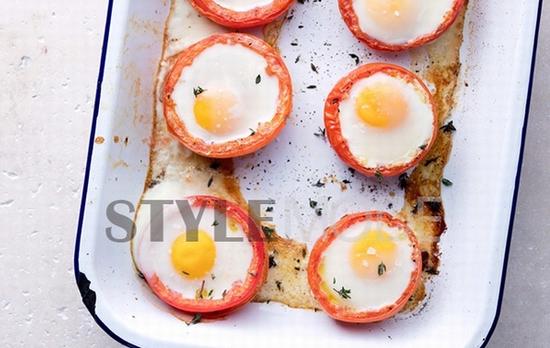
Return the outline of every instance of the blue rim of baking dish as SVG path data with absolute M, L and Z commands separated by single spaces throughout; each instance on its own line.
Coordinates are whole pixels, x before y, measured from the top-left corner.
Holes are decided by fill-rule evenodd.
M 110 336 L 119 343 L 129 347 L 139 347 L 127 341 L 112 331 L 95 313 L 95 306 L 96 296 L 94 291 L 90 289 L 90 282 L 84 273 L 80 272 L 79 261 L 80 242 L 83 224 L 90 171 L 97 122 L 101 97 L 101 91 L 104 73 L 114 0 L 109 0 L 106 17 L 101 56 L 99 69 L 91 128 L 88 146 L 88 150 L 79 217 L 75 244 L 74 265 L 75 279 L 82 297 L 83 302 L 97 324 Z M 518 195 L 524 154 L 525 143 L 533 84 L 539 33 L 542 10 L 543 0 L 539 0 L 534 39 L 526 104 L 516 176 L 507 237 L 497 306 L 494 318 L 489 330 L 482 340 L 480 347 L 486 347 L 496 327 L 500 316 L 506 278 L 506 274 Z

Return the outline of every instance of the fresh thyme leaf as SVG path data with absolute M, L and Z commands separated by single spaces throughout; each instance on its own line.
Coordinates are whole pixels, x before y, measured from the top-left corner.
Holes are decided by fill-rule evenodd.
M 214 177 L 213 179 L 213 176 L 211 176 L 208 181 L 207 186 L 208 187 L 210 187 L 212 185 Z
M 211 279 L 214 280 L 215 280 L 216 277 L 215 274 L 211 273 Z
M 301 55 L 298 55 L 295 60 L 295 63 L 298 63 L 300 59 Z
M 271 206 L 270 206 L 266 208 L 266 212 L 273 212 L 274 208 Z
M 200 289 L 196 292 L 196 299 L 203 299 L 203 295 L 204 291 L 205 281 L 203 280 L 201 284 L 201 285 Z
M 386 266 L 382 261 L 378 266 L 378 275 L 381 276 L 386 272 Z
M 189 273 L 185 271 L 182 271 L 183 274 L 189 276 Z
M 316 207 L 315 212 L 317 216 L 321 216 L 322 214 L 322 208 L 317 208 Z
M 356 65 L 358 65 L 360 62 L 359 56 L 355 54 L 352 53 L 348 55 L 353 59 L 354 59 Z
M 270 239 L 272 238 L 272 234 L 276 231 L 272 228 L 267 226 L 262 226 L 262 230 L 268 239 Z
M 258 74 L 255 80 L 255 83 L 258 84 L 261 82 L 261 76 L 262 75 Z
M 318 137 L 325 138 L 326 134 L 326 129 L 324 128 L 318 127 L 318 132 L 315 132 L 314 135 Z
M 210 297 L 212 296 L 213 290 L 212 288 L 211 291 L 210 289 L 207 296 Z
M 309 200 L 309 204 L 310 208 L 315 208 L 317 206 L 318 202 L 311 199 L 311 198 L 307 199 Z
M 278 290 L 281 291 L 282 291 L 282 282 L 279 280 L 278 280 L 275 282 Z
M 251 128 L 249 128 L 250 132 L 251 132 L 250 136 L 252 136 L 256 134 L 255 130 Z
M 214 220 L 214 223 L 213 221 L 212 226 L 218 226 L 219 224 L 220 223 L 216 220 Z
M 332 289 L 339 294 L 342 298 L 347 299 L 351 299 L 350 293 L 351 295 L 351 289 L 346 289 L 342 286 L 340 290 L 338 290 L 335 288 Z
M 227 293 L 227 289 L 225 289 L 222 293 L 222 298 L 224 298 L 225 297 Z
M 318 69 L 312 62 L 310 65 L 312 71 L 318 74 Z
M 442 182 L 443 185 L 449 187 L 447 186 L 452 186 L 453 184 L 453 182 L 448 179 L 444 178 L 443 177 Z
M 440 128 L 443 132 L 450 133 L 451 133 L 457 130 L 456 129 L 453 123 L 453 121 L 449 121 L 448 123 L 441 127 Z
M 336 282 L 336 280 L 334 276 L 333 278 L 333 284 L 337 283 Z
M 187 323 L 188 326 L 196 324 L 200 322 L 202 318 L 202 315 L 200 313 L 196 313 L 193 317 L 190 322 Z
M 315 89 L 318 87 L 315 85 L 309 85 L 305 88 L 310 89 Z
M 399 175 L 398 181 L 399 179 L 399 184 L 398 184 L 400 189 L 404 189 L 407 187 L 409 179 L 409 177 L 407 173 L 402 173 L 404 174 Z
M 426 149 L 427 145 L 425 144 L 424 144 L 420 146 L 419 145 L 419 149 L 423 150 Z
M 351 181 L 347 179 L 345 179 L 341 182 L 347 185 L 351 184 Z
M 195 97 L 196 97 L 205 91 L 206 91 L 206 90 L 199 86 L 195 87 L 197 88 L 193 88 L 193 92 Z
M 312 185 L 315 187 L 324 187 L 325 185 L 325 183 L 321 182 L 320 179 L 314 184 Z
M 377 181 L 382 181 L 383 177 L 382 173 L 378 170 L 375 173 L 375 177 L 379 180 Z

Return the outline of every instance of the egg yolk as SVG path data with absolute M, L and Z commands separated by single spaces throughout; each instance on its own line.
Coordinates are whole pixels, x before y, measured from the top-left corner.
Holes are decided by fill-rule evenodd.
M 414 21 L 419 10 L 418 8 L 418 0 L 365 0 L 367 10 L 370 14 L 370 18 L 380 26 L 389 30 L 394 30 L 403 29 L 414 25 Z
M 386 232 L 382 230 L 377 230 L 373 229 L 365 232 L 356 240 L 352 246 L 349 257 L 350 263 L 356 274 L 361 277 L 377 278 L 382 276 L 394 266 L 397 252 L 397 247 L 391 236 Z
M 356 99 L 355 104 L 356 113 L 360 120 L 370 126 L 380 128 L 392 128 L 402 123 L 409 113 L 407 101 L 401 93 L 387 84 L 379 83 L 365 88 L 360 92 Z
M 210 235 L 199 229 L 197 240 L 187 240 L 187 234 L 183 233 L 176 238 L 172 244 L 171 249 L 171 260 L 173 266 L 179 274 L 194 279 L 203 277 L 210 272 L 214 265 L 216 254 L 215 244 Z
M 232 130 L 236 123 L 237 117 L 233 114 L 232 110 L 237 103 L 236 97 L 232 93 L 221 90 L 205 90 L 205 91 L 196 96 L 193 109 L 195 118 L 198 125 L 210 133 L 219 134 L 226 134 Z

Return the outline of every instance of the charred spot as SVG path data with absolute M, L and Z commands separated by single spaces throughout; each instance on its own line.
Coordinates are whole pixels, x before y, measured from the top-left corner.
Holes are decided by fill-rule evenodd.
M 150 180 L 148 184 L 148 188 L 151 188 L 155 186 L 161 182 L 165 175 L 165 171 L 163 170 L 162 172 L 157 175 L 154 179 Z
M 220 168 L 221 166 L 221 162 L 217 161 L 214 161 L 208 166 L 212 169 L 216 170 Z
M 433 213 L 439 213 L 442 207 L 442 203 L 439 201 L 428 201 L 424 202 L 424 205 L 429 208 L 429 210 Z
M 409 175 L 406 173 L 402 173 L 404 174 L 399 175 L 398 182 L 399 188 L 404 190 L 405 189 L 406 189 L 409 183 Z
M 426 272 L 429 267 L 429 256 L 430 256 L 428 252 L 427 251 L 423 251 L 421 252 L 422 262 L 422 269 Z
M 273 268 L 277 266 L 277 263 L 276 263 L 274 255 L 269 255 L 269 268 Z

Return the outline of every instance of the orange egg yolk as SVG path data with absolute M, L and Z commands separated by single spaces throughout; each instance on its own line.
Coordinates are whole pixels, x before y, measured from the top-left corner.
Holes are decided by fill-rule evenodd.
M 415 23 L 416 16 L 419 11 L 418 6 L 418 0 L 366 0 L 366 7 L 372 20 L 381 27 L 390 30 L 400 30 L 409 27 Z
M 205 91 L 196 96 L 193 109 L 195 118 L 198 125 L 207 131 L 214 134 L 226 134 L 232 130 L 236 124 L 237 116 L 233 114 L 232 110 L 237 103 L 236 97 L 230 92 L 219 90 L 215 91 L 205 90 Z
M 186 277 L 194 279 L 203 277 L 210 272 L 214 265 L 216 257 L 216 249 L 214 241 L 206 232 L 199 230 L 197 240 L 188 240 L 187 234 L 183 233 L 176 238 L 172 244 L 171 249 L 171 257 L 172 265 L 178 273 Z
M 377 278 L 382 276 L 394 266 L 397 252 L 397 247 L 391 236 L 386 232 L 382 230 L 377 230 L 373 229 L 365 232 L 356 240 L 352 246 L 349 257 L 350 264 L 357 275 L 361 277 Z
M 387 84 L 380 83 L 364 88 L 358 95 L 355 102 L 355 108 L 357 116 L 366 124 L 373 127 L 382 128 L 392 128 L 402 123 L 409 113 L 409 108 L 405 97 L 398 91 Z

